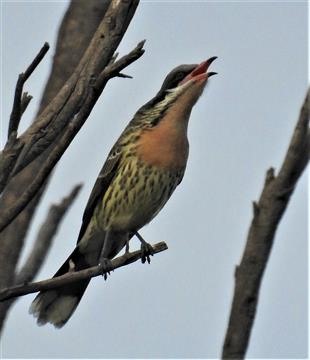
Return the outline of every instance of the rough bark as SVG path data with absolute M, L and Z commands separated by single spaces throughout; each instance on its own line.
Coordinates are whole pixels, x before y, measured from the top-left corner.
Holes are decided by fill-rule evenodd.
M 77 92 L 72 93 L 65 104 L 69 104 L 68 106 L 73 112 L 75 108 L 70 102 L 78 106 L 78 94 L 83 96 L 77 114 L 72 114 L 71 111 L 68 112 L 65 105 L 61 107 L 60 111 L 55 111 L 58 115 L 64 111 L 63 118 L 68 123 L 60 136 L 55 135 L 54 129 L 58 132 L 58 126 L 51 128 L 51 136 L 55 136 L 55 140 L 52 141 L 52 149 L 42 163 L 40 168 L 37 174 L 33 174 L 33 180 L 17 201 L 13 204 L 4 209 L 0 209 L 0 232 L 4 230 L 22 211 L 40 189 L 63 154 L 87 119 L 101 93 L 109 79 L 118 75 L 120 71 L 143 55 L 144 51 L 143 49 L 144 41 L 142 41 L 131 52 L 112 64 L 105 66 L 103 71 L 98 73 L 96 80 L 89 80 L 89 83 L 85 83 L 82 79 L 82 86 L 78 88 Z M 92 73 L 81 74 L 81 78 L 86 77 L 90 79 Z M 29 149 L 35 146 L 30 139 L 30 145 Z M 37 133 L 43 133 L 39 129 Z M 57 96 L 53 101 L 57 101 Z
M 104 16 L 107 10 L 111 4 L 110 0 L 99 1 L 95 0 L 83 1 L 85 0 L 77 0 L 72 1 L 64 17 L 59 30 L 56 50 L 50 75 L 42 97 L 37 119 L 39 119 L 44 110 L 58 93 L 66 81 L 71 77 L 74 70 L 80 61 Z M 0 235 L 0 288 L 4 288 L 13 284 L 15 280 L 15 270 L 21 251 L 23 247 L 25 238 L 37 206 L 45 189 L 47 182 L 46 180 L 40 190 L 28 205 Z M 0 210 L 6 209 L 18 200 L 33 181 L 33 176 L 38 173 L 47 157 L 54 148 L 51 146 L 14 177 L 7 186 L 1 200 Z M 10 305 L 10 301 L 0 303 L 0 332 L 3 326 Z M 138 1 L 130 1 L 131 10 L 123 25 L 123 33 L 119 33 L 121 39 L 135 11 Z M 22 103 L 22 111 L 24 111 L 27 105 L 30 100 L 28 95 Z M 128 2 L 120 1 L 121 6 L 128 7 Z

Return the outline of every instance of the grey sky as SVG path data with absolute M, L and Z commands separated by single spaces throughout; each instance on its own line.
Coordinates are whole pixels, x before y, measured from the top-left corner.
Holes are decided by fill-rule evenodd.
M 57 330 L 50 326 L 38 327 L 28 311 L 33 295 L 24 297 L 15 305 L 9 317 L 1 344 L 2 356 L 31 358 L 114 357 L 210 358 L 219 356 L 227 323 L 233 288 L 234 267 L 239 262 L 252 214 L 252 202 L 260 194 L 266 169 L 272 165 L 278 170 L 287 147 L 307 86 L 307 2 L 167 2 L 142 1 L 119 49 L 121 54 L 131 50 L 141 39 L 147 39 L 145 56 L 125 70 L 134 80 L 116 79 L 110 82 L 88 121 L 59 164 L 30 234 L 28 246 L 50 203 L 67 194 L 73 185 L 82 180 L 86 185 L 62 227 L 39 278 L 48 278 L 55 272 L 75 246 L 84 207 L 96 177 L 111 146 L 137 109 L 154 95 L 166 74 L 175 66 L 184 63 L 196 63 L 214 55 L 218 56 L 211 69 L 220 73 L 211 79 L 207 89 L 192 112 L 189 131 L 190 157 L 184 180 L 165 208 L 152 223 L 141 231 L 149 242 L 166 240 L 169 250 L 154 257 L 150 265 L 135 264 L 114 272 L 105 283 L 101 277 L 93 280 L 73 317 L 63 329 Z M 303 175 L 278 230 L 270 261 L 264 278 L 257 315 L 247 357 L 264 358 L 299 358 L 307 356 L 307 256 L 307 177 Z M 56 30 L 68 2 L 10 2 L 1 2 L 2 66 L 2 134 L 4 140 L 17 75 L 28 65 L 45 40 L 53 46 L 51 51 L 27 84 L 26 88 L 37 100 L 44 84 L 53 52 Z M 34 100 L 22 122 L 23 129 L 32 118 L 36 105 Z

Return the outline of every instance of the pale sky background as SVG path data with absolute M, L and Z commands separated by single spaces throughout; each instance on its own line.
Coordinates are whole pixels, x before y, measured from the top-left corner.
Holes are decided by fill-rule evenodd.
M 87 122 L 59 164 L 29 236 L 27 250 L 50 204 L 68 193 L 74 184 L 82 181 L 86 185 L 63 224 L 38 279 L 50 278 L 75 246 L 83 211 L 93 184 L 111 146 L 137 109 L 157 92 L 166 74 L 174 67 L 183 63 L 198 63 L 211 56 L 218 56 L 211 69 L 220 73 L 211 79 L 207 89 L 192 112 L 189 129 L 190 157 L 184 180 L 162 212 L 141 233 L 151 244 L 165 239 L 170 249 L 155 256 L 150 265 L 134 264 L 116 271 L 105 281 L 100 277 L 93 279 L 74 315 L 63 329 L 57 330 L 50 326 L 38 327 L 33 317 L 27 312 L 34 295 L 25 296 L 16 303 L 9 316 L 1 343 L 2 357 L 11 358 L 156 358 L 214 358 L 220 356 L 232 298 L 234 269 L 240 260 L 252 214 L 252 203 L 260 194 L 266 170 L 271 166 L 279 169 L 307 89 L 307 2 L 167 2 L 142 1 L 119 49 L 120 54 L 128 53 L 141 39 L 147 39 L 145 56 L 125 70 L 135 79 L 115 79 L 110 82 Z M 308 291 L 307 286 L 307 177 L 305 173 L 300 180 L 276 235 L 275 243 L 263 282 L 258 310 L 247 356 L 251 358 L 303 358 L 307 356 Z M 23 130 L 32 118 L 51 63 L 57 30 L 68 2 L 6 2 L 1 3 L 2 68 L 1 97 L 2 137 L 4 141 L 17 77 L 28 65 L 44 42 L 48 41 L 52 48 L 24 89 L 35 97 L 22 121 Z

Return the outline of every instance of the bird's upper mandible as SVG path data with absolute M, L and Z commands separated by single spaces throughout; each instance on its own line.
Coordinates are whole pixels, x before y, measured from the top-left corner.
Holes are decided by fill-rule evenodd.
M 209 77 L 217 73 L 211 72 L 207 73 L 207 71 L 212 62 L 218 57 L 214 56 L 203 62 L 199 64 L 186 64 L 180 65 L 173 69 L 165 78 L 161 88 L 159 92 L 167 90 L 172 89 L 190 80 L 195 78 L 196 76 L 204 74 Z

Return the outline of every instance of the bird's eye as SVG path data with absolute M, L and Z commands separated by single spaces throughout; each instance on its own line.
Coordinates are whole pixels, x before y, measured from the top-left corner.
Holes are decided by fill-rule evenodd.
M 188 72 L 182 72 L 178 74 L 178 77 L 176 86 L 178 86 L 181 81 L 187 76 Z

